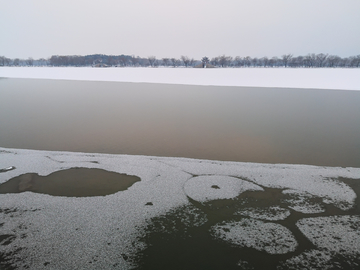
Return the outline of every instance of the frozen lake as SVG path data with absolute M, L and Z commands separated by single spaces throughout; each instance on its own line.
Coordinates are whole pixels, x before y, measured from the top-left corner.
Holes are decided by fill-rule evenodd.
M 353 91 L 247 87 L 227 86 L 201 86 L 140 83 L 23 79 L 0 79 L 0 113 L 2 117 L 0 133 L 0 146 L 4 147 L 48 150 L 178 157 L 249 162 L 302 164 L 360 167 L 360 91 Z
M 195 269 L 274 269 L 357 269 L 360 263 L 360 122 L 360 90 L 359 83 L 358 70 L 283 70 L 227 69 L 212 71 L 202 70 L 194 78 L 194 69 L 130 69 L 0 68 L 0 77 L 12 77 L 0 79 L 0 269 Z

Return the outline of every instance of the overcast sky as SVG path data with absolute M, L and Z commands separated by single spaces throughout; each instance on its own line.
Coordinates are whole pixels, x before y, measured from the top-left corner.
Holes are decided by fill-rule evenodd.
M 199 59 L 203 56 L 214 57 L 220 55 L 261 57 L 262 56 L 280 56 L 284 54 L 304 55 L 310 53 L 324 53 L 335 54 L 343 57 L 360 54 L 360 0 L 100 0 L 0 0 L 0 54 L 10 58 L 46 58 L 52 55 L 82 55 L 99 53 L 116 55 L 123 54 L 145 57 L 153 55 L 158 58 L 187 56 Z

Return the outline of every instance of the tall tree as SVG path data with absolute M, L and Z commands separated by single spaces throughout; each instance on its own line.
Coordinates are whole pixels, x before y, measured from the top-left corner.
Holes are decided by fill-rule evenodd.
M 179 65 L 179 60 L 175 58 L 171 58 L 170 60 L 171 60 L 173 68 L 174 67 L 175 67 Z
M 156 61 L 156 57 L 154 56 L 149 56 L 148 59 L 149 63 L 151 67 L 154 67 Z
M 321 54 L 317 54 L 316 57 L 316 62 L 318 67 L 323 67 L 328 56 L 328 54 L 319 53 Z
M 170 59 L 168 58 L 162 58 L 162 60 L 164 64 L 164 66 L 168 66 L 170 63 Z
M 188 68 L 188 66 L 190 62 L 190 61 L 189 57 L 185 56 L 182 55 L 180 58 L 184 64 L 186 68 L 187 66 Z
M 284 54 L 286 55 L 282 55 L 282 62 L 284 67 L 287 67 L 289 62 L 292 58 L 294 56 L 291 54 Z

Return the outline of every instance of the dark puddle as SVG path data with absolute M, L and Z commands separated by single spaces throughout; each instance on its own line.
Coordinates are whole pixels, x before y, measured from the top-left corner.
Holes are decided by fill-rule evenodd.
M 0 185 L 0 194 L 11 193 L 19 193 L 28 191 L 56 196 L 77 197 L 102 196 L 116 193 L 116 192 L 125 190 L 131 186 L 136 182 L 140 181 L 139 177 L 116 173 L 100 169 L 80 168 L 72 168 L 55 172 L 47 176 L 40 176 L 35 173 L 27 173 L 11 179 L 8 181 Z
M 351 210 L 345 211 L 323 203 L 321 198 L 313 198 L 314 202 L 322 205 L 326 209 L 324 213 L 308 214 L 300 213 L 290 209 L 288 203 L 289 195 L 282 193 L 283 189 L 265 188 L 265 191 L 246 191 L 234 199 L 217 200 L 205 203 L 200 203 L 189 198 L 190 208 L 197 209 L 198 215 L 193 215 L 193 219 L 200 218 L 203 222 L 191 227 L 184 217 L 189 211 L 184 207 L 172 211 L 163 216 L 153 218 L 148 225 L 146 236 L 138 240 L 146 244 L 146 248 L 138 253 L 129 260 L 138 265 L 135 269 L 157 270 L 166 269 L 205 269 L 209 270 L 216 269 L 284 269 L 283 262 L 306 251 L 318 249 L 300 232 L 295 223 L 301 218 L 340 215 L 360 215 L 359 201 L 360 189 L 360 180 L 340 178 L 340 180 L 352 187 L 357 195 L 356 205 Z M 280 224 L 290 230 L 298 243 L 296 250 L 285 254 L 270 254 L 250 248 L 233 245 L 211 236 L 211 227 L 222 222 L 239 221 L 246 217 L 235 213 L 239 210 L 250 207 L 262 208 L 270 206 L 279 206 L 287 209 L 292 213 L 286 219 L 275 221 L 262 221 Z M 352 269 L 360 262 L 355 259 L 350 260 L 342 255 L 335 254 L 330 262 L 334 265 L 344 265 L 346 269 Z

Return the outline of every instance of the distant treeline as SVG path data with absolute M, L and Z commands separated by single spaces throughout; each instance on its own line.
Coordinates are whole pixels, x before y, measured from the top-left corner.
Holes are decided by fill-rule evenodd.
M 244 57 L 238 56 L 234 57 L 223 55 L 211 58 L 205 57 L 200 60 L 193 59 L 183 55 L 179 58 L 165 58 L 157 59 L 154 55 L 144 58 L 127 55 L 108 55 L 98 54 L 82 56 L 76 55 L 54 55 L 47 59 L 32 59 L 34 58 L 22 59 L 17 58 L 11 59 L 0 55 L 0 66 L 63 66 L 82 67 L 86 66 L 105 67 L 156 67 L 160 66 L 171 67 L 199 67 L 207 58 L 206 62 L 216 67 L 267 67 L 316 68 L 333 68 L 337 67 L 346 68 L 356 68 L 360 67 L 360 55 L 342 58 L 336 55 L 332 55 L 320 53 L 321 54 L 308 54 L 304 56 L 294 56 L 291 54 L 282 55 L 281 57 L 269 57 L 253 58 L 248 56 Z

